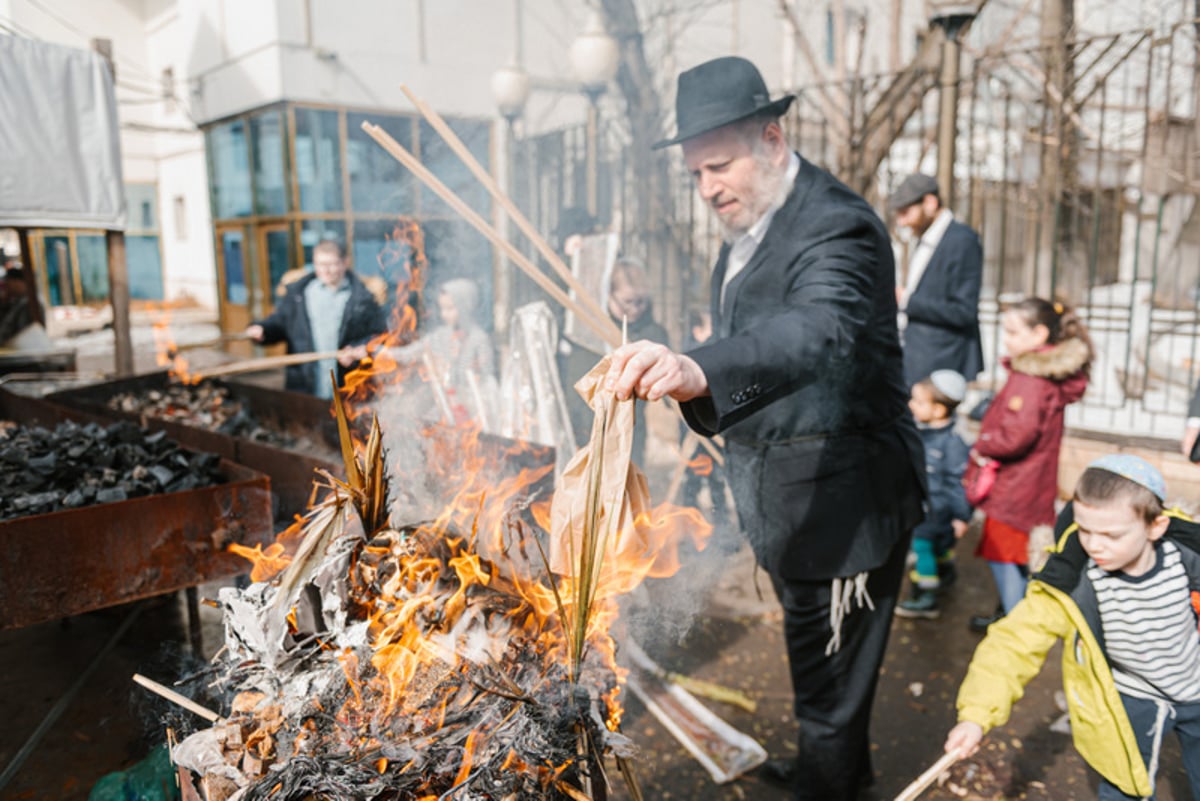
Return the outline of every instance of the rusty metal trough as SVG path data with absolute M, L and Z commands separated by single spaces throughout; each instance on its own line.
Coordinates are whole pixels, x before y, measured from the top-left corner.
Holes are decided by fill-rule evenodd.
M 225 551 L 231 541 L 248 545 L 269 543 L 273 538 L 268 477 L 223 458 L 220 469 L 228 480 L 220 485 L 26 517 L 0 522 L 0 629 L 16 628 L 174 591 L 246 572 L 246 561 Z M 0 418 L 28 425 L 53 426 L 64 421 L 110 423 L 111 418 L 0 390 Z
M 190 449 L 211 452 L 270 476 L 272 494 L 275 498 L 275 520 L 286 523 L 307 508 L 316 468 L 322 469 L 339 476 L 344 472 L 335 455 L 329 458 L 234 436 L 177 421 L 108 409 L 109 399 L 121 393 L 141 394 L 154 390 L 165 391 L 172 380 L 165 370 L 151 373 L 64 390 L 47 396 L 47 400 L 109 419 L 127 419 L 139 422 L 153 430 L 164 430 L 170 438 Z M 244 402 L 251 413 L 265 425 L 282 432 L 297 433 L 329 444 L 329 454 L 336 454 L 336 427 L 328 401 L 304 394 L 271 389 L 244 383 L 213 381 Z

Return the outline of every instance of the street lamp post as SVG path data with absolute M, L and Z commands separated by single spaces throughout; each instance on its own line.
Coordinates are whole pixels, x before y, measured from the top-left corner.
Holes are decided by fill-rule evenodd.
M 598 12 L 592 11 L 584 32 L 572 43 L 569 54 L 572 70 L 588 99 L 586 173 L 586 203 L 589 214 L 596 218 L 598 207 L 598 176 L 599 98 L 616 74 L 619 62 L 619 45 L 606 31 L 602 17 Z
M 515 122 L 522 114 L 530 93 L 530 80 L 528 75 L 519 65 L 513 64 L 499 69 L 491 76 L 491 89 L 498 109 L 506 122 L 506 165 L 509 175 L 509 186 L 510 192 L 512 187 L 511 171 L 513 163 L 515 132 Z
M 504 150 L 504 171 L 507 194 L 512 198 L 516 185 L 515 179 L 516 161 L 515 123 L 523 112 L 530 93 L 530 80 L 528 74 L 516 63 L 498 69 L 491 77 L 491 89 L 498 109 L 506 122 Z M 510 272 L 498 273 L 494 283 L 497 333 L 502 335 L 507 332 L 508 311 L 512 308 L 513 277 Z M 510 218 L 507 223 L 510 229 L 509 236 L 511 241 L 513 223 Z
M 976 7 L 972 4 L 935 2 L 931 23 L 943 29 L 945 36 L 942 52 L 939 105 L 938 150 L 938 164 L 937 177 L 940 193 L 945 206 L 952 208 L 954 203 L 954 169 L 957 122 L 958 89 L 961 47 L 959 37 L 962 31 L 976 16 Z

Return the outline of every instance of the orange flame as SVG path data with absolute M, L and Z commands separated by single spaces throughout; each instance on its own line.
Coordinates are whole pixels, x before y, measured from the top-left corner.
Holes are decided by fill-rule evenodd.
M 482 691 L 520 700 L 515 678 L 524 669 L 561 680 L 569 658 L 568 625 L 572 578 L 551 573 L 548 566 L 550 517 L 547 483 L 553 469 L 546 449 L 486 436 L 475 424 L 427 425 L 421 430 L 427 457 L 412 480 L 444 488 L 447 501 L 432 521 L 398 530 L 367 531 L 350 558 L 349 605 L 356 619 L 366 621 L 370 653 L 359 660 L 352 651 L 339 652 L 338 660 L 349 690 L 333 716 L 355 732 L 350 748 L 371 758 L 379 771 L 407 771 L 408 766 L 378 758 L 376 737 L 402 730 L 427 732 L 441 727 Z M 647 578 L 669 576 L 681 566 L 676 550 L 689 540 L 700 549 L 711 528 L 697 510 L 665 504 L 636 514 L 623 531 L 615 532 L 602 559 L 579 684 L 598 700 L 608 729 L 617 730 L 623 713 L 620 699 L 624 673 L 616 664 L 612 628 L 618 616 L 617 598 Z M 392 330 L 371 342 L 372 357 L 348 376 L 343 391 L 349 417 L 362 418 L 381 388 L 398 384 L 421 373 L 396 361 L 388 348 L 409 343 L 415 335 L 426 268 L 423 238 L 417 223 L 401 217 L 378 260 L 387 275 L 399 275 Z M 470 781 L 472 764 L 503 759 L 504 768 L 533 778 L 546 788 L 555 784 L 571 764 L 531 764 L 514 751 L 487 752 L 500 746 L 484 727 L 468 735 L 454 784 Z M 268 581 L 286 569 L 305 534 L 305 520 L 298 520 L 266 548 L 230 547 L 253 563 L 252 579 Z M 389 486 L 404 488 L 411 479 L 390 469 Z M 511 659 L 524 648 L 537 655 L 533 665 Z M 700 455 L 689 467 L 712 470 L 710 457 Z M 361 454 L 364 443 L 356 437 L 355 447 Z
M 695 475 L 703 477 L 711 475 L 713 471 L 714 463 L 710 456 L 702 453 L 698 455 L 687 463 L 687 468 L 692 471 Z
M 399 363 L 388 352 L 389 348 L 402 346 L 414 340 L 420 316 L 422 303 L 421 298 L 428 266 L 426 257 L 423 232 L 416 220 L 400 215 L 377 260 L 381 271 L 396 287 L 389 330 L 370 340 L 367 350 L 371 355 L 345 377 L 344 385 L 341 391 L 348 402 L 348 411 L 352 419 L 359 414 L 376 391 L 376 379 L 387 375 L 394 383 L 403 380 L 411 370 Z
M 169 367 L 169 374 L 171 378 L 186 384 L 198 383 L 200 379 L 188 373 L 188 360 L 181 355 L 177 344 L 174 340 L 170 330 L 170 320 L 171 316 L 169 307 L 164 304 L 159 310 L 161 312 L 152 324 L 152 334 L 155 345 L 156 365 Z
M 285 553 L 285 546 L 278 542 L 273 542 L 264 550 L 261 544 L 256 544 L 253 549 L 236 543 L 231 543 L 228 547 L 231 552 L 248 560 L 253 564 L 250 575 L 251 580 L 257 582 L 269 580 L 283 571 L 291 561 L 291 557 Z

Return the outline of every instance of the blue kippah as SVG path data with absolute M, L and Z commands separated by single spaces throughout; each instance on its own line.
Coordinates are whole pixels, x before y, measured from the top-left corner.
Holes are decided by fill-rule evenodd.
M 1147 489 L 1161 501 L 1165 503 L 1166 499 L 1165 481 L 1159 470 L 1140 457 L 1125 452 L 1106 455 L 1096 459 L 1087 465 L 1088 468 L 1098 468 L 1121 476 Z

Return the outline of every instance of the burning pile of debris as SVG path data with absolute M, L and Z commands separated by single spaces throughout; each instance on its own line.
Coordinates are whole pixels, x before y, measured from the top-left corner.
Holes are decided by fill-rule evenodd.
M 93 422 L 83 425 L 68 421 L 51 430 L 8 423 L 0 423 L 0 520 L 64 510 L 166 492 L 188 490 L 221 483 L 218 455 L 185 451 L 159 431 L 151 433 L 127 421 L 104 427 Z
M 604 760 L 613 757 L 634 798 L 640 797 L 630 766 L 631 744 L 620 732 L 620 681 L 611 629 L 617 618 L 616 598 L 648 576 L 677 567 L 671 551 L 684 536 L 703 537 L 708 529 L 690 509 L 649 509 L 644 477 L 629 462 L 633 407 L 596 391 L 591 400 L 598 414 L 591 442 L 568 467 L 551 503 L 524 495 L 552 466 L 482 486 L 467 479 L 438 518 L 406 525 L 392 495 L 403 497 L 401 481 L 386 468 L 380 429 L 374 422 L 366 443 L 353 444 L 344 406 L 336 402 L 347 480 L 325 477 L 329 490 L 320 504 L 266 549 L 237 549 L 255 562 L 250 588 L 221 590 L 227 642 L 216 660 L 214 688 L 227 698 L 229 713 L 210 728 L 194 732 L 173 750 L 176 763 L 192 772 L 206 801 L 305 801 L 309 799 L 595 799 L 608 794 Z M 464 430 L 454 448 L 461 466 L 473 463 L 473 431 Z
M 159 418 L 283 448 L 295 448 L 300 444 L 295 436 L 267 425 L 255 417 L 243 400 L 233 395 L 228 388 L 209 381 L 204 381 L 198 384 L 173 384 L 164 389 L 154 389 L 144 392 L 124 392 L 116 394 L 107 401 L 108 408 L 129 414 Z

